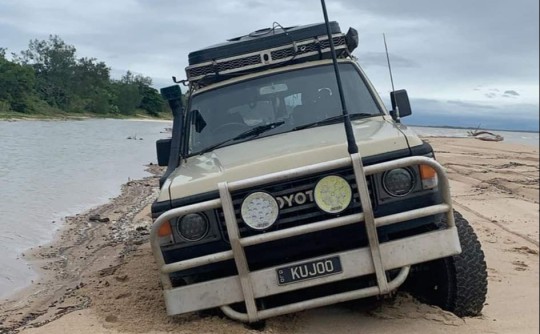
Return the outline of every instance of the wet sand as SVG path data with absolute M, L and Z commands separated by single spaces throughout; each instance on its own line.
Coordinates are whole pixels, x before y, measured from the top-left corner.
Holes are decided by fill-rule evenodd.
M 261 333 L 418 333 L 539 333 L 539 256 L 539 157 L 538 148 L 501 142 L 484 142 L 472 139 L 444 138 L 427 138 L 435 150 L 437 159 L 446 167 L 450 178 L 455 208 L 468 219 L 478 235 L 485 253 L 489 277 L 488 297 L 482 316 L 462 319 L 438 308 L 420 303 L 404 293 L 369 310 L 351 305 L 337 305 L 269 319 Z M 249 333 L 258 332 L 233 321 L 215 316 L 202 317 L 196 314 L 171 317 L 166 316 L 156 268 L 148 242 L 148 233 L 151 222 L 149 206 L 157 194 L 157 176 L 130 182 L 123 187 L 122 195 L 107 204 L 66 220 L 64 231 L 54 243 L 36 249 L 24 255 L 40 269 L 42 276 L 40 281 L 0 305 L 0 333 L 185 333 Z

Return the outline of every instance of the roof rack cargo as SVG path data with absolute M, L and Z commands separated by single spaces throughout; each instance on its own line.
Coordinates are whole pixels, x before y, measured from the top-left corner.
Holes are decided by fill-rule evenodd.
M 244 36 L 233 38 L 224 43 L 208 47 L 204 49 L 192 52 L 188 55 L 189 65 L 186 69 L 187 78 L 190 83 L 202 86 L 227 79 L 235 75 L 242 75 L 263 70 L 272 67 L 277 67 L 295 63 L 331 58 L 330 49 L 325 23 L 283 28 L 275 22 L 272 28 L 261 29 Z M 347 34 L 342 34 L 338 22 L 330 22 L 330 29 L 336 52 L 338 57 L 348 57 L 358 45 L 358 36 L 355 29 L 350 28 Z

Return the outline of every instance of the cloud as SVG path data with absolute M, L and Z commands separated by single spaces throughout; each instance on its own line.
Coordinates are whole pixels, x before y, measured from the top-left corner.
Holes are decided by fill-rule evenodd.
M 367 68 L 373 66 L 381 66 L 387 68 L 388 64 L 386 54 L 385 52 L 359 52 L 357 56 L 359 62 L 363 67 Z M 418 68 L 419 64 L 413 60 L 394 54 L 389 54 L 392 69 L 400 67 L 405 68 Z
M 516 96 L 520 96 L 520 94 L 514 90 L 506 90 L 503 95 Z
M 500 93 L 502 89 L 494 88 L 485 88 L 477 87 L 472 90 L 479 92 L 483 92 L 483 96 L 489 99 L 506 98 L 506 99 L 510 98 L 515 99 L 521 96 L 516 90 L 505 90 L 504 93 Z
M 412 116 L 405 118 L 404 124 L 419 125 L 440 126 L 445 125 L 465 127 L 476 127 L 480 124 L 484 128 L 514 130 L 539 131 L 539 109 L 537 105 L 529 104 L 517 104 L 505 105 L 500 103 L 490 106 L 472 101 L 450 101 L 442 102 L 438 100 L 428 99 L 411 99 L 412 111 Z
M 352 26 L 359 31 L 359 46 L 354 54 L 377 90 L 385 92 L 390 86 L 382 33 L 386 34 L 393 74 L 397 87 L 406 87 L 412 96 L 437 99 L 443 105 L 459 108 L 458 104 L 446 102 L 475 100 L 486 105 L 494 102 L 538 104 L 539 59 L 538 0 L 497 1 L 485 0 L 469 1 L 465 7 L 462 2 L 421 0 L 410 2 L 395 0 L 360 2 L 356 0 L 326 0 L 330 19 L 338 21 L 343 31 Z M 130 70 L 151 77 L 156 88 L 172 84 L 171 77 L 185 78 L 184 70 L 189 52 L 270 26 L 275 20 L 284 26 L 308 24 L 322 21 L 319 0 L 230 0 L 180 1 L 158 0 L 95 0 L 85 3 L 67 0 L 18 0 L 14 1 L 0 1 L 0 47 L 8 47 L 8 53 L 26 49 L 30 39 L 47 39 L 49 34 L 57 34 L 76 47 L 78 57 L 94 57 L 112 67 L 114 76 Z M 538 114 L 538 108 L 529 112 Z
M 496 109 L 494 106 L 477 103 L 461 101 L 459 100 L 447 100 L 446 103 L 459 106 L 461 107 L 473 109 Z

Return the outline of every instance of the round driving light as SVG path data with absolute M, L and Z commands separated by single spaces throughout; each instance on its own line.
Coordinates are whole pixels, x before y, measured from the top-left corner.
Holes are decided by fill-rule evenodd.
M 413 190 L 414 184 L 414 178 L 410 170 L 403 168 L 398 168 L 389 171 L 384 174 L 383 181 L 383 186 L 387 193 L 393 196 L 404 196 L 408 194 Z
M 319 180 L 314 189 L 314 198 L 317 205 L 323 211 L 334 214 L 344 211 L 349 205 L 352 199 L 352 191 L 348 182 L 342 177 L 335 175 L 330 175 Z
M 186 215 L 179 220 L 177 228 L 179 234 L 185 239 L 189 241 L 197 241 L 203 239 L 207 234 L 209 229 L 209 225 L 206 217 L 200 214 L 193 213 Z
M 247 196 L 244 200 L 241 206 L 241 215 L 244 222 L 250 227 L 257 230 L 263 230 L 269 228 L 277 219 L 279 212 L 278 204 L 274 197 L 267 193 L 263 192 L 254 192 Z

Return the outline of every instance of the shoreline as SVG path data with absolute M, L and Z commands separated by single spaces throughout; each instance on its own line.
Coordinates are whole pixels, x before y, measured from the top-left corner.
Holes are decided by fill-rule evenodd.
M 168 117 L 153 117 L 145 115 L 114 115 L 106 114 L 108 115 L 90 114 L 60 114 L 56 115 L 36 114 L 23 114 L 19 115 L 13 114 L 4 114 L 0 113 L 0 121 L 12 122 L 27 121 L 71 121 L 95 119 L 103 119 L 126 120 L 149 121 L 172 121 L 172 118 Z
M 30 284 L 38 276 L 21 255 L 33 247 L 50 243 L 64 224 L 63 217 L 77 214 L 106 203 L 121 193 L 121 185 L 132 179 L 139 179 L 150 175 L 145 169 L 147 164 L 156 161 L 155 141 L 169 136 L 163 131 L 170 123 L 95 119 L 84 121 L 60 121 L 0 122 L 0 137 L 4 138 L 0 159 L 0 182 L 5 198 L 0 205 L 3 223 L 0 252 L 3 256 L 1 262 L 3 269 L 0 278 L 0 299 Z M 139 140 L 126 140 L 131 136 Z
M 444 138 L 445 139 L 458 139 L 474 140 L 475 142 L 480 141 L 480 140 L 467 136 L 454 136 L 434 135 L 420 135 L 418 136 L 425 140 L 434 139 Z M 540 147 L 540 143 L 537 142 L 533 143 L 510 140 L 505 139 L 505 140 L 501 141 L 505 144 L 502 145 L 516 145 L 520 146 L 521 145 L 531 149 L 539 149 Z
M 449 129 L 462 130 L 481 130 L 494 131 L 509 132 L 530 133 L 539 134 L 540 130 L 528 130 L 496 129 L 489 128 L 473 127 L 461 127 L 457 126 L 437 125 L 421 125 L 407 124 L 407 126 L 412 127 L 433 128 Z
M 454 139 L 462 138 L 479 140 L 469 136 L 465 129 L 458 129 L 445 127 L 441 128 L 431 127 L 422 127 L 408 126 L 423 139 L 432 138 L 456 138 Z M 500 130 L 500 134 L 504 139 L 499 143 L 514 145 L 525 145 L 534 148 L 539 148 L 539 144 L 538 139 L 539 133 L 535 132 L 515 131 Z
M 41 326 L 71 312 L 88 307 L 90 299 L 74 297 L 73 292 L 85 286 L 84 280 L 96 270 L 104 270 L 118 266 L 123 258 L 134 250 L 134 246 L 142 244 L 147 238 L 148 225 L 152 223 L 149 214 L 149 206 L 157 195 L 157 186 L 159 177 L 163 172 L 163 168 L 156 165 L 148 165 L 145 171 L 151 175 L 137 180 L 132 180 L 121 185 L 120 194 L 105 203 L 91 208 L 81 213 L 62 218 L 63 224 L 56 232 L 52 240 L 27 250 L 21 255 L 36 273 L 37 277 L 30 285 L 22 288 L 2 298 L 0 304 L 0 333 L 17 333 L 21 328 Z M 98 259 L 103 249 L 109 249 L 103 254 L 105 258 Z M 140 215 L 144 210 L 148 211 L 148 215 Z M 17 314 L 12 313 L 16 310 Z
M 437 158 L 447 170 L 451 183 L 455 208 L 468 219 L 478 235 L 487 258 L 489 279 L 488 297 L 483 316 L 461 319 L 438 308 L 419 303 L 407 295 L 398 294 L 395 299 L 385 302 L 375 310 L 363 311 L 339 305 L 268 319 L 264 333 L 352 332 L 363 327 L 366 333 L 401 331 L 405 333 L 424 331 L 432 333 L 530 333 L 538 331 L 538 179 L 538 150 L 526 145 L 480 141 L 468 138 L 448 138 L 424 137 L 434 147 Z M 34 249 L 32 264 L 41 276 L 37 282 L 0 303 L 0 334 L 17 333 L 36 334 L 62 332 L 93 333 L 136 333 L 143 332 L 164 333 L 170 332 L 253 333 L 250 329 L 236 322 L 216 316 L 202 317 L 196 314 L 171 317 L 166 316 L 158 275 L 148 242 L 148 234 L 151 223 L 149 204 L 156 198 L 158 178 L 163 169 L 152 165 L 151 176 L 123 184 L 120 195 L 107 203 L 66 219 L 53 242 Z M 89 220 L 92 215 L 110 219 L 103 222 Z

